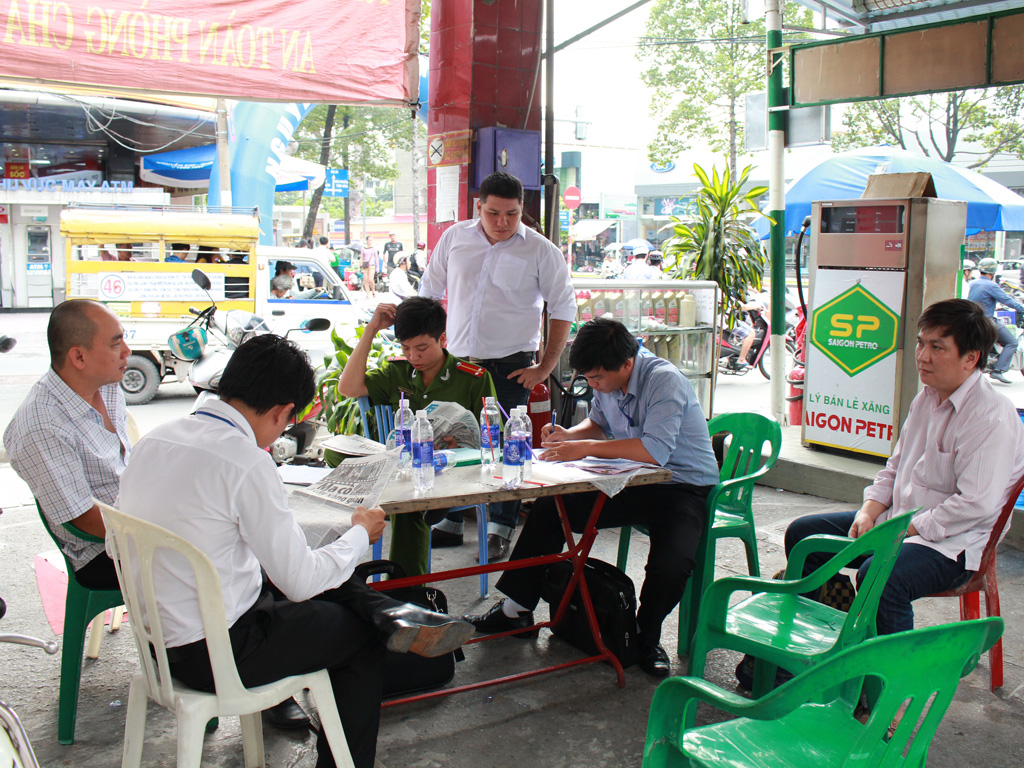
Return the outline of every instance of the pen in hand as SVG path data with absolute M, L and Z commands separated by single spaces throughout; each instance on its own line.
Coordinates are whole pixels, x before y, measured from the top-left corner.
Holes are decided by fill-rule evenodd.
M 551 416 L 551 425 L 553 428 L 556 424 L 556 416 L 557 412 L 556 409 L 552 409 Z

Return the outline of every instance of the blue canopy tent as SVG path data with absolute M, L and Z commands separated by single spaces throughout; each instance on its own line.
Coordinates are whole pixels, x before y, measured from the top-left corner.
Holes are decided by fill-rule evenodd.
M 967 201 L 967 236 L 982 231 L 1024 231 L 1024 198 L 999 183 L 973 171 L 891 147 L 869 147 L 839 153 L 818 165 L 789 186 L 785 195 L 786 235 L 797 234 L 805 217 L 811 214 L 811 203 L 817 201 L 857 199 L 861 197 L 870 174 L 927 172 L 931 173 L 938 198 Z M 753 226 L 762 239 L 769 237 L 768 219 L 759 218 Z
M 212 167 L 216 161 L 216 148 L 213 144 L 143 156 L 140 168 L 140 176 L 144 181 L 180 188 L 208 189 Z M 275 191 L 299 191 L 315 189 L 324 183 L 325 173 L 323 166 L 286 155 L 282 160 Z

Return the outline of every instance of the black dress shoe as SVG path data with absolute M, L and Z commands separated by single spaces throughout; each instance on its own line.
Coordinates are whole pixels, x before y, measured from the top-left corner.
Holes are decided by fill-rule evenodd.
M 457 534 L 435 528 L 431 528 L 431 547 L 436 548 L 456 547 L 462 545 L 464 541 L 464 534 Z
M 498 562 L 506 557 L 510 549 L 510 540 L 503 537 L 497 534 L 488 534 L 487 541 L 487 545 L 488 563 Z M 477 554 L 475 559 L 479 560 L 479 554 Z
M 485 614 L 473 616 L 469 615 L 463 617 L 464 621 L 470 623 L 480 634 L 494 634 L 519 629 L 526 630 L 535 624 L 534 617 L 532 611 L 522 612 L 515 618 L 511 618 L 505 615 L 502 609 L 505 600 L 504 598 L 493 605 Z M 526 638 L 538 636 L 538 630 L 534 630 L 519 633 L 515 636 Z
M 280 729 L 305 729 L 310 727 L 310 718 L 293 698 L 289 698 L 264 711 L 269 722 L 274 726 Z
M 639 666 L 647 674 L 657 677 L 667 677 L 670 672 L 669 658 L 663 647 L 659 645 L 641 647 Z
M 474 629 L 471 624 L 441 613 L 432 612 L 411 604 L 404 604 L 394 608 L 377 611 L 373 616 L 373 623 L 385 640 L 388 650 L 403 653 L 407 652 L 426 657 L 440 656 L 455 650 L 473 636 Z

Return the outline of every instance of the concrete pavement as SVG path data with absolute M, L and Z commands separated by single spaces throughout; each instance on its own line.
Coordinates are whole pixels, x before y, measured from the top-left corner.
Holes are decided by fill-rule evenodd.
M 604 665 L 591 665 L 506 686 L 487 688 L 426 703 L 389 708 L 383 712 L 377 759 L 388 768 L 531 766 L 639 766 L 647 715 L 657 682 L 635 668 L 628 670 L 626 688 L 617 689 L 611 669 Z M 16 646 L 0 645 L 0 698 L 18 710 L 43 765 L 108 766 L 119 763 L 129 678 L 137 660 L 128 625 L 119 633 L 105 635 L 100 659 L 84 664 L 76 745 L 65 747 L 56 742 L 59 657 Z M 1004 644 L 1006 684 L 996 695 L 988 690 L 988 657 L 963 683 L 931 747 L 929 766 L 960 768 L 964 764 L 1005 768 L 1024 764 L 1024 748 L 1019 738 L 1024 721 L 1024 554 L 1006 547 L 999 557 L 1002 613 L 1007 625 Z M 0 466 L 0 554 L 0 593 L 8 602 L 8 616 L 0 622 L 0 630 L 53 638 L 42 609 L 33 569 L 34 556 L 55 549 L 41 526 L 27 490 L 4 459 Z M 762 571 L 768 575 L 783 565 L 782 536 L 789 521 L 807 512 L 847 509 L 850 502 L 825 499 L 834 485 L 830 480 L 815 496 L 759 486 L 754 497 Z M 545 631 L 534 642 L 510 638 L 472 646 L 456 672 L 456 683 L 466 683 L 492 674 L 495 669 L 510 672 L 578 657 L 578 653 Z M 5 426 L 27 388 L 46 366 L 40 316 L 0 315 L 3 333 L 19 336 L 19 347 L 0 359 L 0 418 Z M 176 762 L 174 717 L 158 707 L 150 708 L 143 765 L 172 766 Z M 269 765 L 313 766 L 313 736 L 280 732 L 267 725 L 264 731 Z M 238 721 L 229 718 L 207 739 L 203 765 L 226 766 L 242 765 Z M 169 390 L 158 401 L 134 410 L 144 430 L 187 410 L 191 394 Z M 453 613 L 472 612 L 491 604 L 480 600 L 475 581 L 443 583 Z M 917 623 L 929 625 L 958 620 L 957 603 L 951 599 L 930 599 L 917 603 Z M 465 547 L 435 551 L 435 570 L 472 564 L 476 530 L 469 524 Z M 709 661 L 708 678 L 731 691 L 737 655 L 718 651 Z M 718 576 L 745 571 L 741 547 L 727 540 L 719 547 Z M 647 552 L 646 538 L 634 532 L 627 571 L 639 585 Z M 618 532 L 600 533 L 593 555 L 614 562 Z M 723 381 L 716 411 L 730 410 L 731 389 L 764 386 L 748 375 L 746 384 Z M 783 454 L 813 480 L 825 469 L 802 462 L 790 436 Z M 671 617 L 665 624 L 665 647 L 674 647 L 678 623 Z M 750 393 L 742 389 L 734 401 L 750 405 Z M 673 657 L 673 671 L 684 672 L 685 661 Z M 860 476 L 869 477 L 878 467 L 860 466 Z M 708 721 L 715 713 L 701 710 L 700 721 Z

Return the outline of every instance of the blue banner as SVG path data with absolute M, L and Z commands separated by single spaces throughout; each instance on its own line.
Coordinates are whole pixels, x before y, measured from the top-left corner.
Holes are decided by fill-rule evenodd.
M 276 181 L 275 173 L 297 127 L 313 108 L 314 104 L 239 102 L 232 108 L 229 144 L 231 175 L 232 207 L 258 208 L 261 222 L 260 244 L 273 245 L 273 210 Z M 211 170 L 209 192 L 209 205 L 220 205 L 219 169 L 216 162 Z

